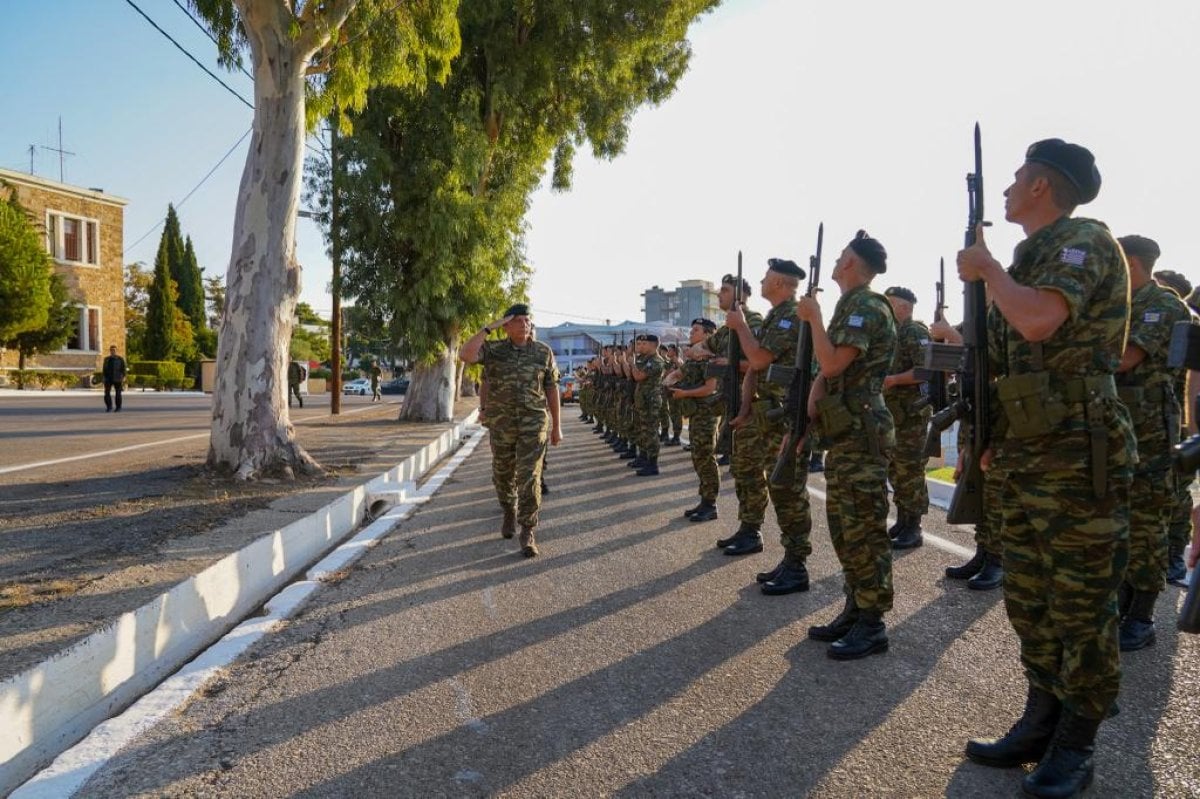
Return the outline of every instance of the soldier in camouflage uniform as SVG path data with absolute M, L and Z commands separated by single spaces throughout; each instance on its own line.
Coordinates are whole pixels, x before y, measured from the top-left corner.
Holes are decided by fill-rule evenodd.
M 525 557 L 538 555 L 535 532 L 541 501 L 541 472 L 547 444 L 557 445 L 562 439 L 558 385 L 559 374 L 549 346 L 531 339 L 532 326 L 527 305 L 517 303 L 507 310 L 503 318 L 483 328 L 463 345 L 460 356 L 466 364 L 482 363 L 488 388 L 488 425 L 492 452 L 493 481 L 503 513 L 502 536 L 513 538 L 516 523 L 521 526 L 520 543 Z M 508 337 L 504 340 L 486 341 L 492 330 L 503 328 Z
M 1160 253 L 1158 245 L 1149 238 L 1133 235 L 1118 239 L 1128 260 L 1131 297 L 1128 340 L 1117 374 L 1118 395 L 1130 413 L 1137 440 L 1138 459 L 1130 492 L 1129 565 L 1119 593 L 1119 642 L 1121 651 L 1135 651 L 1155 642 L 1153 614 L 1157 598 L 1165 583 L 1168 548 L 1168 527 L 1175 502 L 1175 472 L 1171 465 L 1170 448 L 1178 443 L 1182 414 L 1175 386 L 1184 370 L 1167 368 L 1167 351 L 1175 322 L 1189 322 L 1192 314 L 1176 293 L 1157 284 L 1149 275 Z
M 669 425 L 669 436 L 664 437 L 663 443 L 669 446 L 677 446 L 681 444 L 680 436 L 682 431 L 683 415 L 678 404 L 673 398 L 671 392 L 664 390 L 664 407 Z M 678 369 L 682 366 L 678 344 L 671 343 L 665 349 L 666 370 L 670 371 Z M 664 431 L 668 431 L 668 426 L 664 425 Z
M 1168 528 L 1167 582 L 1186 588 L 1187 567 L 1184 563 L 1183 552 L 1192 533 L 1192 499 L 1191 488 L 1195 476 L 1175 474 L 1175 488 Z M 1196 314 L 1200 301 L 1186 277 L 1171 270 L 1156 270 L 1153 274 L 1155 281 L 1179 295 L 1188 306 L 1193 324 L 1200 323 L 1200 318 Z M 1195 386 L 1200 377 L 1194 373 L 1185 371 L 1177 378 L 1176 393 L 1181 402 L 1183 423 L 1180 433 L 1181 440 L 1197 430 L 1191 420 L 1193 412 L 1190 388 Z
M 630 463 L 639 477 L 659 475 L 658 460 L 660 448 L 659 419 L 663 401 L 662 382 L 666 361 L 658 355 L 658 338 L 656 334 L 640 334 L 637 341 L 638 354 L 632 369 L 632 378 L 635 383 L 634 408 L 638 447 L 641 454 Z
M 1074 796 L 1091 782 L 1095 734 L 1101 721 L 1113 712 L 1120 685 L 1116 595 L 1127 566 L 1129 547 L 1129 491 L 1137 452 L 1128 411 L 1118 398 L 1114 375 L 1121 360 L 1129 318 L 1129 274 L 1120 248 L 1103 223 L 1071 216 L 1076 206 L 1097 196 L 1101 180 L 1089 150 L 1052 138 L 1032 144 L 1006 195 L 1006 219 L 1022 226 L 1027 238 L 1016 247 L 1013 264 L 1007 271 L 988 252 L 981 224 L 974 245 L 958 253 L 958 272 L 964 281 L 984 280 L 993 303 L 991 313 L 1003 316 L 1000 339 L 988 344 L 995 357 L 998 422 L 982 462 L 1005 471 L 1001 490 L 1005 606 L 1021 645 L 1021 659 L 1029 686 L 1025 714 L 1003 738 L 969 741 L 966 756 L 987 766 L 1008 767 L 1037 762 L 1037 768 L 1023 779 L 1024 792 L 1041 797 Z
M 810 627 L 809 638 L 831 642 L 826 654 L 837 660 L 853 660 L 886 651 L 889 645 L 883 615 L 892 608 L 892 554 L 886 527 L 888 451 L 895 445 L 894 422 L 881 392 L 896 349 L 896 324 L 890 303 L 869 287 L 875 276 L 886 272 L 886 249 L 861 229 L 840 255 L 831 275 L 842 291 L 826 331 L 817 298 L 805 297 L 798 303 L 798 316 L 812 325 L 814 354 L 821 368 L 808 404 L 826 449 L 827 519 L 833 546 L 843 569 L 846 606 L 830 624 Z
M 687 416 L 693 466 L 698 476 L 700 501 L 697 506 L 684 512 L 684 516 L 693 522 L 702 522 L 718 519 L 716 501 L 720 487 L 720 478 L 715 453 L 717 429 L 723 410 L 720 400 L 720 383 L 716 377 L 707 377 L 706 360 L 687 357 L 669 379 L 673 400 L 682 414 Z M 692 319 L 689 342 L 693 346 L 701 344 L 717 329 L 715 323 L 705 318 Z
M 923 542 L 921 520 L 928 511 L 929 500 L 925 474 L 928 457 L 924 452 L 932 408 L 927 405 L 914 409 L 921 397 L 921 381 L 913 372 L 924 363 L 924 350 L 930 339 L 930 332 L 923 323 L 912 318 L 916 297 L 911 290 L 898 286 L 888 288 L 884 293 L 892 307 L 897 324 L 897 343 L 890 371 L 884 381 L 884 398 L 895 424 L 896 445 L 888 455 L 888 474 L 897 511 L 897 523 L 888 531 L 894 549 L 909 549 L 921 546 Z
M 771 363 L 794 367 L 800 326 L 796 313 L 796 292 L 806 273 L 792 261 L 771 258 L 759 293 L 773 305 L 756 334 L 747 323 L 745 315 L 736 307 L 727 314 L 727 324 L 736 335 L 749 368 L 742 382 L 742 401 L 738 417 L 730 423 L 735 431 L 733 469 L 738 490 L 740 530 L 723 550 L 729 556 L 763 551 L 763 542 L 759 531 L 768 497 L 775 509 L 784 553 L 777 567 L 756 577 L 765 595 L 780 595 L 809 590 L 806 560 L 811 553 L 811 514 L 807 486 L 807 470 L 798 464 L 793 479 L 780 485 L 767 481 L 791 422 L 784 413 L 772 416 L 771 412 L 784 407 L 788 386 L 770 383 L 765 376 Z M 806 444 L 796 463 L 805 464 L 810 454 Z

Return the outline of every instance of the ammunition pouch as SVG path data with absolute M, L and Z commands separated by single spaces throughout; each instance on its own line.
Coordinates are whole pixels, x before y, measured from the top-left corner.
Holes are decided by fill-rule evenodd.
M 1161 423 L 1165 425 L 1169 445 L 1173 446 L 1178 443 L 1181 423 L 1181 411 L 1172 389 L 1168 384 L 1160 383 L 1148 386 L 1117 386 L 1118 399 L 1125 405 L 1136 430 L 1149 420 L 1152 414 L 1160 415 Z
M 877 456 L 886 448 L 890 448 L 894 443 L 890 436 L 887 441 L 882 440 L 875 412 L 888 410 L 882 393 L 860 389 L 827 395 L 817 401 L 818 418 L 821 434 L 833 444 L 852 435 L 864 436 L 870 453 Z

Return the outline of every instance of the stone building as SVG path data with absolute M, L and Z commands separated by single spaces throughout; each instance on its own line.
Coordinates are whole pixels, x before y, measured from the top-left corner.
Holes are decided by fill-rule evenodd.
M 99 370 L 110 345 L 115 345 L 120 353 L 125 353 L 125 324 L 123 264 L 123 214 L 127 200 L 107 194 L 101 190 L 76 187 L 32 175 L 0 169 L 0 192 L 7 196 L 13 191 L 43 235 L 57 272 L 63 278 L 71 298 L 79 309 L 75 332 L 61 351 L 38 354 L 26 363 L 26 368 L 79 372 L 82 376 Z M 0 349 L 0 374 L 18 367 L 18 352 Z

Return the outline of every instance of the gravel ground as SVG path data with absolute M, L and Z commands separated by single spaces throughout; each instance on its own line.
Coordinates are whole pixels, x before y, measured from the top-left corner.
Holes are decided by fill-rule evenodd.
M 7 476 L 0 500 L 0 679 L 30 667 L 267 532 L 312 512 L 358 484 L 391 467 L 448 427 L 444 424 L 396 423 L 397 404 L 388 403 L 351 416 L 321 418 L 295 427 L 299 441 L 328 471 L 323 477 L 238 483 L 210 475 L 203 467 L 207 444 L 202 440 L 178 447 L 141 450 L 98 474 L 95 464 L 55 466 L 48 482 L 44 472 L 28 477 Z M 455 411 L 460 419 L 475 408 L 475 400 L 465 400 Z
M 551 454 L 540 558 L 524 560 L 513 543 L 500 539 L 487 447 L 479 447 L 441 492 L 277 633 L 260 643 L 173 716 L 131 744 L 83 788 L 87 797 L 477 797 L 1016 797 L 1023 771 L 986 769 L 963 761 L 961 748 L 968 736 L 1003 733 L 1019 712 L 1025 691 L 999 592 L 974 593 L 942 577 L 942 569 L 960 559 L 930 544 L 895 559 L 896 609 L 888 617 L 892 651 L 863 661 L 839 664 L 824 657 L 824 645 L 804 639 L 808 625 L 829 620 L 841 605 L 841 579 L 816 498 L 810 592 L 772 599 L 759 594 L 752 575 L 778 560 L 777 527 L 768 522 L 766 553 L 736 560 L 713 550 L 713 540 L 736 524 L 731 485 L 724 488 L 718 523 L 690 524 L 679 513 L 696 501 L 690 463 L 678 449 L 664 451 L 660 478 L 634 478 L 582 425 L 569 420 L 565 445 Z M 1200 797 L 1200 694 L 1200 639 L 1174 633 L 1175 591 L 1160 601 L 1158 646 L 1126 657 L 1120 715 L 1103 725 L 1093 797 Z M 932 512 L 926 530 L 965 547 L 971 536 Z

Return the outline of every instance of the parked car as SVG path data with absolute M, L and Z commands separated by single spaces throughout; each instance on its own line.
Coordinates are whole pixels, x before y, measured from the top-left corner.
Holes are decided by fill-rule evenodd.
M 564 404 L 574 402 L 578 402 L 578 398 L 577 394 L 578 386 L 576 378 L 571 376 L 560 379 L 560 402 Z
M 370 380 L 366 378 L 360 378 L 345 383 L 342 390 L 344 395 L 356 395 L 365 396 L 371 394 L 371 387 Z
M 398 377 L 381 383 L 380 390 L 382 394 L 393 394 L 402 395 L 406 394 L 410 383 L 410 379 L 406 377 Z

